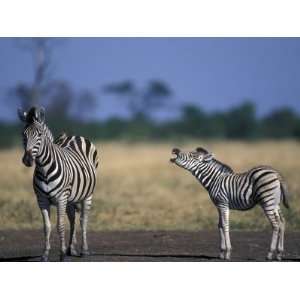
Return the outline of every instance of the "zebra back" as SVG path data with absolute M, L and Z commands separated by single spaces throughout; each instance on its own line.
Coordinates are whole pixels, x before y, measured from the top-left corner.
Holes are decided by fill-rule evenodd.
M 78 148 L 82 155 L 87 157 L 94 167 L 96 170 L 97 168 L 99 163 L 98 154 L 97 150 L 93 143 L 92 143 L 87 139 L 83 137 L 79 136 L 69 136 L 65 134 L 67 133 L 63 133 L 57 137 L 54 142 L 54 143 L 62 148 L 69 149 L 69 150 L 78 152 Z

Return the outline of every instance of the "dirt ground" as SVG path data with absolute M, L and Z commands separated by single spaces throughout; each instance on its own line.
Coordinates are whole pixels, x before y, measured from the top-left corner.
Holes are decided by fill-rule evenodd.
M 90 232 L 88 236 L 91 254 L 89 257 L 67 257 L 66 261 L 100 261 L 153 261 L 220 261 L 218 258 L 218 232 L 210 231 L 193 232 L 187 231 L 104 231 L 102 232 Z M 0 261 L 39 261 L 43 247 L 42 243 L 43 239 L 42 231 L 38 230 L 11 231 L 0 231 Z M 231 237 L 233 246 L 232 261 L 265 261 L 265 256 L 268 249 L 271 236 L 271 232 L 251 232 L 237 231 L 231 233 Z M 286 253 L 283 261 L 300 261 L 300 233 L 291 232 L 286 234 Z M 50 261 L 58 261 L 59 252 L 57 235 L 54 231 L 52 237 L 52 247 L 50 257 Z

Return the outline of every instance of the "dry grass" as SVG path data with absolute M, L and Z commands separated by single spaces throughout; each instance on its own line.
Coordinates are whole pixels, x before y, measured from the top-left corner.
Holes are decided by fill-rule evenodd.
M 192 230 L 216 228 L 217 220 L 217 213 L 206 192 L 189 173 L 169 163 L 170 154 L 173 144 L 134 144 L 108 143 L 98 145 L 100 157 L 99 180 L 94 199 L 89 228 L 95 230 L 180 229 Z M 292 209 L 290 211 L 284 210 L 289 229 L 300 230 L 300 205 L 298 199 L 300 195 L 299 178 L 300 162 L 299 158 L 300 150 L 300 144 L 294 141 L 276 142 L 268 142 L 245 143 L 235 142 L 201 142 L 182 145 L 176 145 L 188 150 L 202 145 L 213 151 L 218 159 L 227 163 L 237 171 L 242 171 L 259 164 L 266 164 L 278 169 L 285 178 L 288 184 Z M 17 149 L 0 152 L 0 207 L 1 229 L 10 228 L 38 228 L 42 226 L 40 213 L 32 189 L 32 169 L 25 168 L 21 163 L 22 150 Z M 246 212 L 240 212 L 232 211 L 231 216 L 231 228 L 236 229 L 256 230 L 270 227 L 260 208 L 256 208 Z

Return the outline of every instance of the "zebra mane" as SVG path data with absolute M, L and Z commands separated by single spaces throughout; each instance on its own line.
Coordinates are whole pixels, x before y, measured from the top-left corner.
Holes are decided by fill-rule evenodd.
M 226 164 L 221 162 L 218 160 L 214 158 L 213 159 L 212 161 L 216 163 L 220 168 L 223 173 L 232 173 L 234 172 L 232 168 Z
M 45 123 L 40 124 L 42 125 L 42 128 L 46 138 L 48 138 L 52 143 L 54 140 L 54 138 L 52 133 L 48 127 Z

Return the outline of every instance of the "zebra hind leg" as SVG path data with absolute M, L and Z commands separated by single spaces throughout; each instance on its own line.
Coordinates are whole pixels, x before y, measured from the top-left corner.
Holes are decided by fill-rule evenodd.
M 230 260 L 231 258 L 231 250 L 232 250 L 230 238 L 229 230 L 226 230 L 224 233 L 226 245 L 225 258 L 225 260 Z
M 87 234 L 87 227 L 89 211 L 91 206 L 92 196 L 88 198 L 84 200 L 83 199 L 81 212 L 80 219 L 81 228 L 82 238 L 82 243 L 81 256 L 87 256 L 90 254 L 89 251 L 88 246 L 86 232 Z
M 77 242 L 76 235 L 76 213 L 75 206 L 72 204 L 68 204 L 66 210 L 70 225 L 70 234 L 69 245 L 67 251 L 67 255 L 74 256 L 78 256 L 78 253 L 76 249 Z
M 265 209 L 264 211 L 271 224 L 272 228 L 272 237 L 270 247 L 270 249 L 267 255 L 267 260 L 272 260 L 277 250 L 279 237 L 280 224 L 280 220 L 279 216 L 278 211 L 274 209 L 270 210 Z
M 277 252 L 276 259 L 280 261 L 282 260 L 284 249 L 284 243 L 285 225 L 285 220 L 280 209 L 279 208 L 278 212 L 280 224 L 279 227 L 279 236 L 277 248 Z
M 60 261 L 64 261 L 65 259 L 66 252 L 65 239 L 65 221 L 64 223 L 66 208 L 66 200 L 64 199 L 65 200 L 58 201 L 57 208 L 57 230 L 59 235 L 60 241 Z

